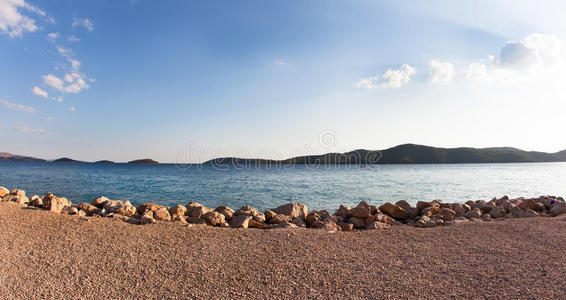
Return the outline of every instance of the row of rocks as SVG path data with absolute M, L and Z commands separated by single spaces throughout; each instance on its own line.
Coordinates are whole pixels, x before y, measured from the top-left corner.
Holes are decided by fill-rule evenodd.
M 371 205 L 364 201 L 352 208 L 341 205 L 332 216 L 327 210 L 308 211 L 307 205 L 299 203 L 290 203 L 262 212 L 251 206 L 243 206 L 236 211 L 226 206 L 220 206 L 213 209 L 195 202 L 167 207 L 152 203 L 135 206 L 126 200 L 111 200 L 103 196 L 96 198 L 90 203 L 82 203 L 75 205 L 65 198 L 56 196 L 48 192 L 42 197 L 35 195 L 28 198 L 23 190 L 9 190 L 0 186 L 0 201 L 10 201 L 29 206 L 41 208 L 57 213 L 81 216 L 96 216 L 118 219 L 131 224 L 151 224 L 160 221 L 173 221 L 185 224 L 200 224 L 220 227 L 265 229 L 303 227 L 323 229 L 330 231 L 349 231 L 357 229 L 384 229 L 396 225 L 403 225 L 426 228 L 472 221 L 489 221 L 496 219 L 554 216 L 566 213 L 566 203 L 562 197 L 542 196 L 538 198 L 524 198 L 510 199 L 506 196 L 500 199 L 469 201 L 462 203 L 445 203 L 439 199 L 429 202 L 419 201 L 414 208 L 405 200 L 394 203 L 386 203 L 380 206 Z

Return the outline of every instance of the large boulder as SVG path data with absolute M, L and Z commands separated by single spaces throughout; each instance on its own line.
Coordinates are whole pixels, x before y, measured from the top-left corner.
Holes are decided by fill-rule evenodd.
M 39 207 L 43 207 L 43 199 L 37 195 L 33 195 L 29 200 L 29 204 L 30 206 Z
M 91 202 L 91 205 L 93 205 L 99 208 L 103 208 L 105 202 L 109 200 L 107 197 L 101 196 L 95 199 Z
M 71 206 L 65 206 L 61 212 L 61 214 L 71 215 L 75 215 L 79 213 L 79 209 L 77 207 Z
M 493 200 L 488 202 L 482 201 L 484 202 L 478 202 L 478 203 L 477 207 L 481 210 L 482 214 L 486 214 L 491 212 L 496 206 L 495 201 Z M 493 218 L 493 215 L 492 216 Z
M 6 188 L 2 186 L 0 186 L 0 198 L 1 198 L 10 193 L 10 191 Z
M 452 210 L 455 212 L 457 217 L 461 217 L 465 216 L 466 212 L 470 210 L 470 207 L 466 204 L 457 203 L 453 203 L 451 206 Z
M 551 216 L 555 217 L 556 216 L 566 213 L 566 205 L 562 203 L 561 204 L 557 204 L 553 205 L 551 209 L 549 211 Z
M 363 219 L 356 217 L 350 217 L 348 220 L 349 223 L 353 224 L 355 228 L 364 228 L 366 226 L 365 219 Z
M 269 221 L 270 224 L 277 224 L 291 222 L 292 220 L 293 219 L 289 216 L 284 214 L 276 214 L 276 215 L 272 217 Z
M 51 193 L 47 192 L 43 197 L 43 208 L 56 213 L 61 213 L 64 208 L 72 205 L 70 201 L 65 198 L 61 197 L 57 197 Z
M 186 209 L 185 215 L 191 218 L 201 218 L 201 216 L 211 211 L 212 210 L 200 204 L 195 202 L 191 202 L 186 206 L 187 210 Z
M 525 217 L 525 212 L 519 206 L 515 205 L 511 205 L 510 210 L 511 215 L 515 218 L 521 218 Z
M 161 207 L 153 211 L 153 216 L 155 220 L 160 221 L 169 221 L 171 220 L 171 216 L 167 208 L 165 207 Z M 147 210 L 150 211 L 152 210 Z
M 5 195 L 2 199 L 2 201 L 9 202 L 15 202 L 19 204 L 28 204 L 29 200 L 25 193 L 25 191 L 21 190 L 12 190 L 9 194 Z
M 202 216 L 201 218 L 207 221 L 207 224 L 214 226 L 221 225 L 225 223 L 225 216 L 222 214 L 218 212 L 214 211 L 210 211 Z
M 132 216 L 137 213 L 136 212 L 136 207 L 135 207 L 127 200 L 107 200 L 104 204 L 103 208 L 105 213 L 105 214 L 112 213 L 127 216 Z
M 551 209 L 554 205 L 559 204 L 565 204 L 564 199 L 560 198 L 545 196 L 541 196 L 539 199 L 540 202 L 544 203 L 544 205 L 547 209 Z
M 321 211 L 313 211 L 308 214 L 305 218 L 305 220 L 308 225 L 312 225 L 314 222 L 323 220 L 330 219 L 330 215 L 329 215 L 328 211 L 324 210 L 319 210 Z
M 268 221 L 276 215 L 278 214 L 273 211 L 268 209 L 264 211 L 264 216 L 265 214 L 266 221 Z
M 383 213 L 388 215 L 396 219 L 407 219 L 409 216 L 407 212 L 401 207 L 397 205 L 388 202 L 378 208 Z
M 169 212 L 172 218 L 172 219 L 178 216 L 181 217 L 183 217 L 182 219 L 184 220 L 184 216 L 186 212 L 187 208 L 183 205 L 178 204 L 169 209 Z
M 375 221 L 388 224 L 390 225 L 396 222 L 395 219 L 392 218 L 382 213 L 376 213 L 374 216 L 374 220 L 371 221 Z
M 424 208 L 436 206 L 437 207 L 439 207 L 438 203 L 432 202 L 418 201 L 416 205 L 416 208 L 420 211 L 422 211 Z
M 216 208 L 215 207 L 215 211 L 220 213 L 224 215 L 225 220 L 229 221 L 232 217 L 234 213 L 234 210 L 226 206 L 220 206 Z
M 304 228 L 307 227 L 307 224 L 303 218 L 296 218 L 294 219 L 290 222 L 294 224 L 298 227 Z
M 163 208 L 163 206 L 153 203 L 145 203 L 138 206 L 137 207 L 137 212 L 141 215 L 143 215 L 146 211 L 150 211 L 154 212 L 161 208 Z
M 249 221 L 252 220 L 253 220 L 253 216 L 249 215 L 236 215 L 234 216 L 233 216 L 229 223 L 229 226 L 233 228 L 248 228 Z
M 480 209 L 479 208 L 475 208 L 471 210 L 467 212 L 466 211 L 465 217 L 469 219 L 479 219 L 482 215 L 482 213 Z
M 404 209 L 407 213 L 407 217 L 408 219 L 412 219 L 416 218 L 419 214 L 420 210 L 419 209 L 415 207 L 411 207 L 411 206 L 408 202 L 404 200 L 401 200 L 394 203 L 398 206 Z
M 243 206 L 235 212 L 234 211 L 234 216 L 245 215 L 249 215 L 253 217 L 256 221 L 261 222 L 265 222 L 266 219 L 264 214 L 260 212 L 255 208 L 250 206 L 244 205 L 246 206 Z
M 256 220 L 252 218 L 253 219 L 250 219 L 248 224 L 248 228 L 265 229 L 269 228 L 268 227 L 268 224 L 263 223 Z
M 536 217 L 540 215 L 535 211 L 530 209 L 526 209 L 528 210 L 525 210 L 524 217 L 528 218 L 529 217 Z
M 348 217 L 348 213 L 350 209 L 347 207 L 343 205 L 340 205 L 339 209 L 334 213 L 334 216 L 338 216 L 346 218 Z
M 456 216 L 456 212 L 449 208 L 441 208 L 439 213 L 437 214 L 439 218 L 443 220 L 444 221 L 453 221 Z
M 347 212 L 347 217 L 354 217 L 364 219 L 370 216 L 371 212 L 369 207 L 358 206 L 351 209 Z
M 496 206 L 496 207 L 492 209 L 489 213 L 490 217 L 495 219 L 498 218 L 503 218 L 506 216 L 507 212 L 504 207 L 500 206 Z
M 277 214 L 287 215 L 293 219 L 298 218 L 300 217 L 303 218 L 308 214 L 308 210 L 307 206 L 301 203 L 287 203 L 289 204 L 282 205 L 272 210 Z
M 84 211 L 87 216 L 90 216 L 101 213 L 101 209 L 91 204 L 87 203 L 81 203 L 76 207 L 80 210 Z

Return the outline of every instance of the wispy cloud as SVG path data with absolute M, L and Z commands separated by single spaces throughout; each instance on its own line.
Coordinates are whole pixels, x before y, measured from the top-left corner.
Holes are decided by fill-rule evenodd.
M 54 41 L 60 37 L 60 33 L 58 32 L 52 32 L 47 35 L 47 38 L 52 41 Z
M 77 42 L 81 40 L 75 36 L 70 36 L 68 39 L 69 42 Z
M 28 106 L 27 106 L 20 104 L 13 103 L 6 100 L 0 100 L 0 103 L 2 103 L 4 107 L 5 107 L 11 110 L 23 112 L 27 113 L 31 113 L 35 112 L 35 108 Z
M 274 60 L 273 63 L 279 65 L 285 65 L 286 63 L 284 61 L 280 60 Z
M 51 132 L 42 128 L 36 128 L 29 126 L 25 124 L 20 124 L 15 127 L 15 128 L 17 131 L 25 134 L 40 135 L 47 135 L 51 134 Z
M 44 98 L 48 98 L 48 93 L 40 88 L 36 86 L 35 85 L 32 89 L 32 93 L 36 95 Z
M 59 53 L 60 54 L 65 57 L 68 58 L 72 56 L 72 50 L 70 49 L 59 46 L 57 46 L 57 50 Z
M 80 26 L 84 27 L 89 31 L 94 31 L 94 24 L 89 19 L 85 18 L 84 19 L 78 18 L 73 18 L 72 26 L 75 27 Z
M 399 88 L 411 81 L 411 77 L 416 73 L 416 69 L 408 64 L 404 64 L 398 69 L 389 69 L 381 75 L 377 75 L 372 77 L 362 79 L 357 83 L 357 87 L 362 88 L 374 89 L 375 88 Z
M 73 106 L 69 108 L 69 110 L 74 112 L 75 110 L 75 106 L 74 108 Z
M 57 90 L 62 93 L 78 93 L 83 90 L 89 88 L 90 86 L 87 82 L 87 80 L 94 81 L 94 79 L 90 79 L 84 74 L 80 72 L 81 62 L 78 60 L 73 58 L 73 53 L 71 49 L 65 48 L 57 45 L 57 50 L 59 54 L 66 58 L 66 59 L 71 66 L 71 71 L 67 73 L 61 78 L 53 74 L 49 74 L 42 76 L 43 82 L 47 85 Z M 63 100 L 59 97 L 58 100 L 60 102 Z

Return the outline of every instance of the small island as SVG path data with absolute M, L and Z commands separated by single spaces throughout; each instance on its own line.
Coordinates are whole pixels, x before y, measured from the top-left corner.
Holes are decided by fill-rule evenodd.
M 58 159 L 52 161 L 55 163 L 82 163 L 82 161 L 80 161 L 65 157 L 61 158 Z
M 147 158 L 145 159 L 139 159 L 127 162 L 130 164 L 158 164 L 158 162 L 154 160 Z
M 115 161 L 105 160 L 99 160 L 101 161 L 96 161 L 93 163 L 98 164 L 113 164 L 114 162 Z

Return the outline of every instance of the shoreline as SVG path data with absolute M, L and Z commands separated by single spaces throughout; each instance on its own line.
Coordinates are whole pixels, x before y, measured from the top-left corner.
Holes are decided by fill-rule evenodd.
M 48 192 L 42 197 L 35 195 L 28 198 L 23 190 L 10 190 L 0 185 L 0 202 L 15 202 L 24 206 L 46 210 L 59 214 L 74 215 L 82 218 L 95 217 L 103 217 L 117 219 L 130 224 L 153 224 L 159 222 L 177 222 L 188 226 L 201 225 L 216 227 L 270 229 L 283 228 L 303 228 L 324 229 L 328 231 L 342 231 L 388 229 L 392 226 L 400 226 L 430 228 L 468 222 L 500 220 L 516 218 L 553 217 L 566 213 L 566 203 L 562 197 L 550 196 L 543 196 L 536 198 L 522 198 L 510 199 L 506 196 L 498 199 L 470 201 L 463 203 L 444 203 L 440 199 L 428 202 L 418 201 L 415 207 L 403 200 L 392 203 L 388 202 L 378 207 L 363 201 L 351 208 L 341 205 L 332 216 L 328 210 L 317 210 L 309 212 L 307 206 L 301 203 L 290 203 L 262 212 L 253 207 L 245 205 L 236 210 L 226 206 L 220 206 L 213 209 L 196 202 L 190 202 L 186 205 L 178 204 L 170 208 L 153 203 L 145 203 L 134 207 L 128 200 L 111 200 L 103 196 L 96 198 L 90 203 L 73 204 L 64 197 L 58 197 Z

